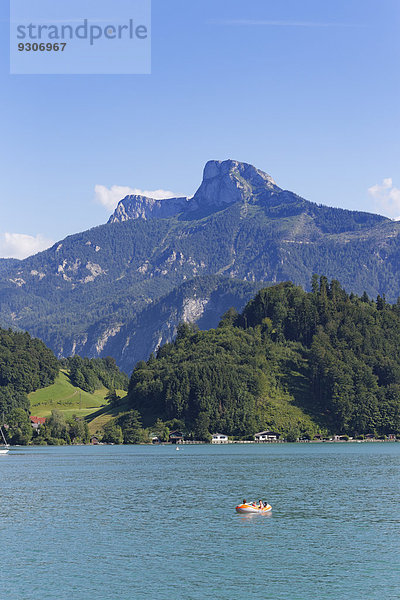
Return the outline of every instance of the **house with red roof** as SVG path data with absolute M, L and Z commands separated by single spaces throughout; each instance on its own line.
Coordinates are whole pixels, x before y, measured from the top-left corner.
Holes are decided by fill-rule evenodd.
M 46 422 L 46 418 L 44 417 L 30 416 L 30 419 L 32 427 L 35 431 L 38 431 L 42 425 Z

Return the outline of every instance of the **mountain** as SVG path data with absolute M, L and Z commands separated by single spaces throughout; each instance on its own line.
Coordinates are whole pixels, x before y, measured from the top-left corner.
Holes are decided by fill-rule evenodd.
M 156 200 L 142 196 L 128 196 L 120 201 L 114 213 L 109 219 L 109 223 L 122 222 L 132 219 L 151 219 L 177 217 L 182 221 L 188 221 L 217 212 L 236 204 L 240 205 L 242 218 L 247 218 L 249 209 L 253 206 L 262 207 L 269 217 L 289 217 L 304 214 L 308 215 L 313 222 L 314 227 L 309 228 L 309 233 L 313 232 L 315 238 L 319 233 L 339 233 L 359 230 L 383 222 L 389 222 L 387 218 L 369 213 L 327 207 L 310 202 L 291 192 L 283 190 L 277 186 L 272 177 L 249 164 L 232 160 L 220 161 L 212 160 L 205 165 L 202 183 L 193 198 L 172 198 L 161 200 Z
M 248 283 L 292 281 L 307 288 L 314 272 L 340 279 L 347 290 L 360 294 L 365 290 L 371 296 L 384 293 L 388 300 L 396 300 L 400 291 L 400 223 L 378 215 L 317 205 L 278 187 L 270 176 L 248 164 L 229 160 L 207 162 L 199 189 L 192 198 L 156 200 L 138 196 L 123 198 L 107 224 L 67 237 L 45 251 L 21 261 L 3 261 L 0 270 L 0 324 L 26 330 L 44 340 L 59 357 L 77 353 L 91 357 L 104 356 L 111 351 L 118 359 L 118 364 L 129 372 L 138 358 L 147 358 L 149 350 L 157 347 L 159 339 L 166 340 L 173 333 L 177 320 L 185 316 L 184 304 L 196 299 L 196 286 L 180 288 L 195 278 L 216 277 L 207 297 L 214 294 L 209 311 L 224 309 L 215 299 L 228 278 L 236 281 L 236 296 L 229 299 L 239 310 L 243 306 Z M 140 341 L 135 332 L 140 330 Z

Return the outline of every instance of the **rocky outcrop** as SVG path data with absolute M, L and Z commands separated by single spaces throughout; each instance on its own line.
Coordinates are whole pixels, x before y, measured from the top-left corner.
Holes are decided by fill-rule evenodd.
M 139 195 L 129 195 L 120 201 L 116 209 L 108 222 L 110 223 L 121 222 L 133 219 L 143 219 L 145 220 L 157 218 L 170 218 L 184 211 L 188 203 L 187 197 L 172 198 L 159 200 Z
M 274 181 L 269 175 L 249 164 L 231 160 L 219 161 L 213 160 L 206 163 L 204 170 L 202 183 L 190 203 L 190 210 L 207 207 L 219 209 L 231 204 L 238 202 L 246 202 L 257 197 L 262 194 L 281 191 Z

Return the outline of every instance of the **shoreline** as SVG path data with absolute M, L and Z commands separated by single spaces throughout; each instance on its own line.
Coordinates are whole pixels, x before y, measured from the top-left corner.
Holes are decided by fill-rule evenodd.
M 101 446 L 120 446 L 129 445 L 154 447 L 161 446 L 167 446 L 176 447 L 190 445 L 224 446 L 235 444 L 249 444 L 258 446 L 262 445 L 283 444 L 337 444 L 360 443 L 396 443 L 400 442 L 400 439 L 380 440 L 381 439 L 365 440 L 353 440 L 301 440 L 294 442 L 279 441 L 271 442 L 259 442 L 244 440 L 230 440 L 227 442 L 219 443 L 215 443 L 200 441 L 189 441 L 176 444 L 169 442 L 155 443 L 123 444 L 105 443 L 101 442 L 94 444 L 89 443 L 85 444 L 80 443 L 76 444 L 31 444 L 10 446 L 10 448 L 21 448 L 34 447 L 38 448 L 43 447 L 56 447 Z

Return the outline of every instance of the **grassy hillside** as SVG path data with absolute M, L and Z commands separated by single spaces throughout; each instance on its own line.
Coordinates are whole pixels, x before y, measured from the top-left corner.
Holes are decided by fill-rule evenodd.
M 54 384 L 29 394 L 30 405 L 31 414 L 35 416 L 44 417 L 50 416 L 52 410 L 60 410 L 67 418 L 75 414 L 78 416 L 90 418 L 90 415 L 98 413 L 100 409 L 109 410 L 105 397 L 109 391 L 104 387 L 97 390 L 92 394 L 84 391 L 72 384 L 66 371 L 61 371 Z M 122 397 L 126 395 L 126 392 L 122 390 L 117 390 L 118 395 Z
M 87 417 L 89 429 L 90 434 L 92 435 L 102 431 L 103 428 L 110 420 L 119 416 L 130 409 L 129 405 L 126 400 L 121 402 L 121 404 L 114 408 L 111 408 L 108 406 L 101 408 L 99 410 Z

